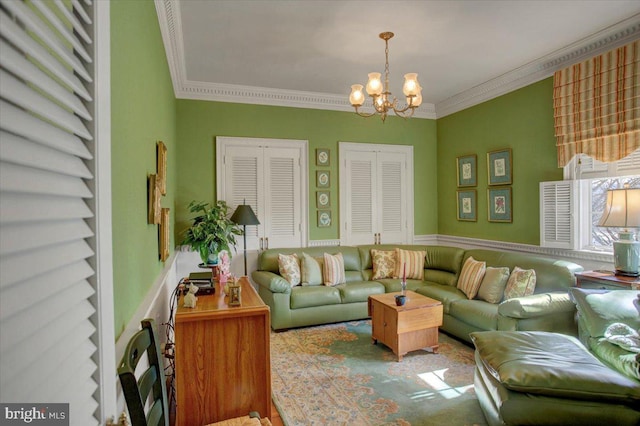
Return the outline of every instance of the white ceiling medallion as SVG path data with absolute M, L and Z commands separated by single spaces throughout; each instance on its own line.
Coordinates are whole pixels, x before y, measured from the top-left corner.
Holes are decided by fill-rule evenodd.
M 179 99 L 191 99 L 318 109 L 342 111 L 354 111 L 346 96 L 319 93 L 190 81 L 186 79 L 186 73 L 180 14 L 180 2 L 175 0 L 155 0 L 155 4 L 175 95 Z M 582 40 L 479 85 L 455 95 L 437 104 L 424 103 L 415 111 L 414 118 L 436 119 L 446 116 L 534 83 L 552 75 L 555 71 L 630 42 L 640 37 L 640 15 L 634 16 Z M 373 107 L 360 109 L 365 113 L 373 113 Z

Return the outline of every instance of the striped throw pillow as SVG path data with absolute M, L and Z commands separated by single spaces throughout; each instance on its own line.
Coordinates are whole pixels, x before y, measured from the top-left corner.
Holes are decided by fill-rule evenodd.
M 333 255 L 324 252 L 324 263 L 323 268 L 324 284 L 327 286 L 333 286 L 345 283 L 346 281 L 344 265 L 344 260 L 342 254 L 340 253 Z
M 395 277 L 402 279 L 404 273 L 406 272 L 406 279 L 413 279 L 424 280 L 424 268 L 426 251 L 413 251 L 396 248 L 396 266 Z
M 465 261 L 458 280 L 457 287 L 459 289 L 466 295 L 468 299 L 473 299 L 478 292 L 486 271 L 486 262 L 477 261 L 471 256 Z

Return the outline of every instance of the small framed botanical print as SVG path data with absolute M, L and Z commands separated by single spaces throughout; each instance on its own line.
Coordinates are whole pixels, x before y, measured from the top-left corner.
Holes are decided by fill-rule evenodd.
M 488 189 L 488 218 L 489 222 L 512 222 L 512 196 L 511 187 L 505 188 L 492 188 Z
M 469 155 L 457 157 L 457 187 L 470 187 L 477 186 L 477 156 L 478 155 L 474 154 Z
M 330 172 L 325 170 L 320 170 L 316 171 L 316 186 L 320 188 L 329 188 L 330 186 Z
M 316 204 L 318 209 L 324 209 L 330 207 L 330 191 L 316 191 Z
M 462 221 L 477 221 L 477 192 L 474 188 L 473 190 L 457 190 L 457 220 Z
M 507 185 L 512 184 L 512 152 L 510 148 L 489 152 L 487 155 L 488 183 L 490 185 Z
M 316 149 L 316 165 L 319 166 L 329 166 L 330 164 L 330 150 L 327 148 L 320 148 Z
M 331 211 L 329 210 L 318 210 L 317 226 L 320 227 L 330 227 L 332 219 L 331 218 Z

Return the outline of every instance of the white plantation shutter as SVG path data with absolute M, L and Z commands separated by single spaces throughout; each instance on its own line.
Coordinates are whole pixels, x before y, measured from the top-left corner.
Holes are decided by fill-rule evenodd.
M 271 196 L 268 201 L 269 205 L 269 216 L 270 230 L 274 233 L 284 236 L 291 236 L 297 233 L 296 225 L 295 190 L 294 191 L 295 181 L 294 160 L 291 158 L 270 158 L 269 168 Z
M 229 197 L 227 199 L 231 212 L 235 211 L 237 206 L 243 204 L 250 205 L 257 216 L 261 215 L 260 206 L 258 200 L 258 173 L 262 171 L 259 166 L 262 162 L 262 158 L 256 150 L 234 149 L 229 151 L 229 169 L 230 179 L 227 180 Z M 256 241 L 258 234 L 258 228 L 250 225 L 247 229 L 247 236 L 248 240 Z
M 350 173 L 348 198 L 350 199 L 350 208 L 351 214 L 349 215 L 352 234 L 367 234 L 367 238 L 373 238 L 374 229 L 373 206 L 374 189 L 373 185 L 375 181 L 373 173 L 373 169 L 375 164 L 373 160 L 367 161 L 353 160 L 349 162 L 349 173 Z
M 577 226 L 578 214 L 578 181 L 567 181 L 544 182 L 540 182 L 540 245 L 544 247 L 550 247 L 570 249 L 576 249 L 578 242 L 575 231 Z
M 628 156 L 616 161 L 618 175 L 629 175 L 640 174 L 640 148 Z
M 97 226 L 94 176 L 96 147 L 94 135 L 96 103 L 93 98 L 95 87 L 94 43 L 96 7 L 91 1 L 53 2 L 0 0 L 0 357 L 0 401 L 5 402 L 36 403 L 70 403 L 70 425 L 97 425 L 104 416 L 99 406 L 104 397 L 101 386 L 101 355 L 97 342 L 102 342 L 97 295 L 95 230 Z M 115 361 L 109 368 L 114 376 Z

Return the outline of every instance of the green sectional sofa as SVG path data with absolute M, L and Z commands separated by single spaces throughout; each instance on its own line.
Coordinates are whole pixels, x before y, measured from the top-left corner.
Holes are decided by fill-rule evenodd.
M 458 247 L 419 245 L 365 245 L 361 246 L 334 246 L 324 247 L 269 249 L 260 253 L 257 270 L 252 273 L 253 280 L 257 283 L 260 296 L 271 309 L 271 325 L 274 330 L 368 318 L 368 295 L 401 291 L 400 279 L 388 279 L 372 280 L 373 272 L 371 249 L 392 250 L 396 248 L 425 251 L 424 280 L 407 280 L 407 289 L 443 302 L 444 314 L 442 330 L 470 342 L 469 332 L 491 330 L 544 330 L 577 335 L 577 330 L 574 319 L 575 307 L 568 295 L 568 288 L 575 286 L 574 272 L 582 270 L 581 266 L 574 263 L 510 252 L 478 249 L 466 250 Z M 470 256 L 492 267 L 508 267 L 511 271 L 517 266 L 523 269 L 534 269 L 536 273 L 536 287 L 533 295 L 515 298 L 497 303 L 491 303 L 477 299 L 469 299 L 456 286 L 464 261 Z M 344 260 L 346 283 L 335 286 L 291 286 L 279 273 L 278 255 L 296 253 L 301 259 L 303 252 L 313 257 L 321 257 L 325 253 L 333 254 L 342 253 Z
M 478 400 L 489 425 L 521 425 L 525 424 L 548 425 L 640 425 L 640 343 L 636 337 L 640 326 L 640 291 L 628 290 L 591 290 L 572 288 L 569 292 L 577 308 L 579 338 L 544 331 L 514 332 L 484 331 L 471 334 L 476 349 L 475 354 L 476 365 L 474 385 Z

